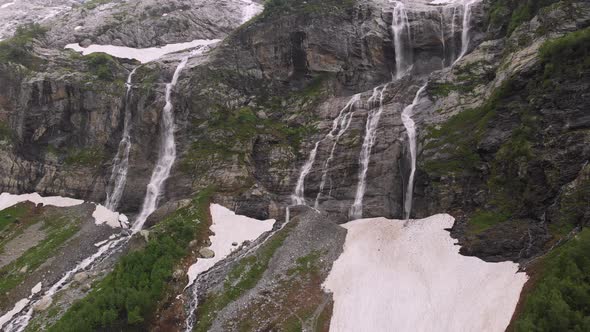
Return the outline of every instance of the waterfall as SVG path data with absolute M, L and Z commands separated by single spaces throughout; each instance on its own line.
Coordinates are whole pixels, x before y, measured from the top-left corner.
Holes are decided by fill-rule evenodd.
M 361 167 L 359 174 L 359 179 L 354 202 L 350 209 L 349 216 L 350 219 L 358 219 L 362 218 L 362 214 L 363 200 L 366 189 L 366 177 L 370 161 L 371 151 L 376 139 L 376 132 L 383 109 L 383 96 L 388 84 L 385 84 L 379 93 L 379 108 L 371 110 L 368 116 L 366 124 L 366 131 L 359 159 Z M 374 88 L 373 96 L 368 101 L 374 101 L 377 97 L 378 88 Z
M 340 112 L 339 116 L 334 120 L 332 129 L 328 135 L 328 137 L 334 137 L 334 134 L 337 129 L 340 128 L 337 133 L 334 140 L 329 156 L 326 160 L 323 166 L 322 171 L 322 175 L 319 190 L 315 202 L 314 206 L 317 210 L 319 207 L 319 201 L 322 192 L 325 186 L 329 169 L 329 163 L 333 160 L 334 154 L 337 144 L 342 136 L 348 129 L 351 123 L 354 114 L 353 107 L 360 99 L 360 94 L 354 95 Z
M 404 4 L 399 1 L 394 1 L 395 5 L 392 20 L 392 30 L 394 39 L 394 43 L 396 67 L 396 78 L 398 79 L 404 76 L 412 67 L 412 60 L 405 57 L 408 53 L 404 47 L 404 41 L 406 40 L 408 44 L 408 48 L 411 52 L 411 34 L 407 12 Z
M 407 185 L 406 192 L 404 199 L 404 217 L 407 221 L 410 217 L 411 209 L 412 205 L 413 193 L 414 179 L 416 167 L 416 152 L 417 148 L 416 143 L 416 131 L 415 124 L 412 118 L 414 107 L 418 104 L 421 93 L 425 90 L 427 83 L 418 90 L 411 104 L 405 107 L 401 115 L 402 121 L 407 133 L 408 139 L 408 146 L 410 151 L 411 165 L 411 170 Z
M 121 141 L 120 141 L 117 153 L 113 161 L 113 166 L 107 190 L 107 197 L 104 206 L 113 211 L 116 211 L 123 193 L 125 187 L 129 164 L 129 156 L 131 145 L 131 140 L 130 135 L 132 115 L 129 105 L 132 88 L 132 78 L 138 67 L 135 67 L 128 76 L 126 84 L 127 89 L 125 99 L 124 127 Z
M 459 55 L 455 61 L 454 61 L 453 65 L 457 63 L 468 52 L 469 48 L 470 41 L 470 37 L 469 33 L 471 29 L 472 6 L 479 0 L 468 0 L 463 3 L 463 16 L 462 21 L 461 44 L 461 51 Z
M 352 119 L 352 110 L 354 106 L 360 99 L 360 94 L 355 94 L 341 110 L 338 116 L 334 119 L 331 131 L 320 140 L 316 142 L 307 161 L 303 166 L 298 179 L 294 193 L 291 197 L 292 199 L 292 205 L 306 205 L 304 194 L 305 187 L 304 185 L 305 179 L 310 172 L 316 159 L 318 149 L 321 142 L 329 138 L 334 138 L 334 135 L 337 135 L 333 144 L 330 156 L 324 165 L 323 172 L 327 172 L 327 166 L 334 153 L 335 147 L 339 139 L 349 126 Z M 322 174 L 323 182 L 325 185 L 325 176 Z M 322 184 L 319 186 L 323 188 Z
M 162 112 L 162 133 L 159 153 L 157 162 L 148 185 L 141 211 L 133 225 L 132 230 L 134 232 L 141 230 L 146 220 L 152 212 L 156 209 L 159 197 L 163 188 L 164 183 L 168 177 L 176 157 L 176 150 L 174 138 L 174 116 L 172 111 L 173 105 L 171 99 L 172 90 L 176 85 L 180 74 L 186 65 L 188 60 L 193 53 L 183 57 L 176 69 L 171 82 L 166 84 L 165 100 L 166 102 Z

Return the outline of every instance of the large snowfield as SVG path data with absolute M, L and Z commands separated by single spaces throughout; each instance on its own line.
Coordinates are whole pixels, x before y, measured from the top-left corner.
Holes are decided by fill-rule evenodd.
M 518 265 L 512 262 L 488 263 L 477 258 L 460 255 L 458 247 L 445 228 L 452 227 L 454 220 L 450 215 L 440 214 L 425 219 L 411 220 L 404 226 L 405 221 L 381 218 L 356 220 L 343 225 L 348 231 L 343 253 L 335 263 L 330 274 L 324 283 L 324 287 L 334 294 L 334 308 L 330 330 L 339 332 L 346 331 L 439 331 L 493 332 L 506 330 L 517 304 L 522 287 L 527 280 L 526 273 L 517 273 Z

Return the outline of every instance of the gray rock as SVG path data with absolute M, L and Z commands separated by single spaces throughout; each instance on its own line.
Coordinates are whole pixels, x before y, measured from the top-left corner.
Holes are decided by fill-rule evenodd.
M 212 258 L 215 256 L 215 252 L 208 248 L 203 248 L 199 250 L 199 257 L 207 259 Z

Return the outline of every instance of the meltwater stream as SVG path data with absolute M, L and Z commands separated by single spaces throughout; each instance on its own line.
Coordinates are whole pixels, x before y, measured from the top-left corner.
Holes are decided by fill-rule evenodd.
M 125 99 L 124 127 L 121 141 L 120 141 L 117 153 L 113 161 L 112 171 L 107 188 L 107 197 L 105 202 L 105 206 L 112 211 L 116 211 L 123 193 L 125 187 L 129 165 L 129 155 L 131 147 L 131 139 L 130 135 L 132 118 L 131 109 L 129 105 L 132 88 L 132 78 L 138 67 L 135 67 L 128 76 L 126 84 L 127 89 Z

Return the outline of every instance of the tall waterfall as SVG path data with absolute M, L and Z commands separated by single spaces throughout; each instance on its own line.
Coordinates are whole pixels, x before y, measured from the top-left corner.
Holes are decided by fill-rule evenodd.
M 125 101 L 124 127 L 121 141 L 120 141 L 117 153 L 113 161 L 113 165 L 111 174 L 107 189 L 107 195 L 105 203 L 105 206 L 112 211 L 116 211 L 123 193 L 125 187 L 129 164 L 129 156 L 131 145 L 131 139 L 130 135 L 132 118 L 131 110 L 129 106 L 131 92 L 132 90 L 132 78 L 138 67 L 135 67 L 130 73 L 127 79 L 126 86 L 127 87 Z
M 376 140 L 376 132 L 383 110 L 383 95 L 389 84 L 385 84 L 379 92 L 378 88 L 375 88 L 372 96 L 368 101 L 373 103 L 379 94 L 379 104 L 378 108 L 374 108 L 369 112 L 366 124 L 366 131 L 359 159 L 361 167 L 359 174 L 359 181 L 358 183 L 354 202 L 349 212 L 349 219 L 358 219 L 362 218 L 362 212 L 363 200 L 366 188 L 366 177 L 370 161 L 371 153 L 372 148 Z
M 156 209 L 158 200 L 164 184 L 170 173 L 171 169 L 176 157 L 176 150 L 174 136 L 174 116 L 172 111 L 173 105 L 171 99 L 172 90 L 176 85 L 180 74 L 186 65 L 191 54 L 184 57 L 178 65 L 175 71 L 171 82 L 166 84 L 165 98 L 166 102 L 162 112 L 162 133 L 159 153 L 157 162 L 148 185 L 141 211 L 133 225 L 132 231 L 136 232 L 142 229 L 143 225 L 150 214 Z
M 404 108 L 401 116 L 404 127 L 405 127 L 408 138 L 408 144 L 410 152 L 411 162 L 411 168 L 404 199 L 404 217 L 407 221 L 410 217 L 413 196 L 414 178 L 415 176 L 417 151 L 415 122 L 412 118 L 415 106 L 419 103 L 420 94 L 426 89 L 427 84 L 424 84 L 417 92 L 412 103 Z
M 480 0 L 466 0 L 463 4 L 462 32 L 461 33 L 461 51 L 459 55 L 455 61 L 454 61 L 453 65 L 463 58 L 466 54 L 468 52 L 471 39 L 470 33 L 471 27 L 471 22 L 473 5 Z
M 396 78 L 398 79 L 402 77 L 411 69 L 412 65 L 411 53 L 407 51 L 412 49 L 411 44 L 411 35 L 409 22 L 407 12 L 404 4 L 400 1 L 394 1 L 395 6 L 394 8 L 391 28 L 393 33 L 396 67 Z
M 314 206 L 317 210 L 319 206 L 319 200 L 326 184 L 327 176 L 329 169 L 329 165 L 333 159 L 335 150 L 338 143 L 343 134 L 347 131 L 352 121 L 354 113 L 353 108 L 356 103 L 360 101 L 360 94 L 355 94 L 349 101 L 341 111 L 338 117 L 334 120 L 332 129 L 328 136 L 333 138 L 335 133 L 336 133 L 330 153 L 323 166 L 322 171 L 322 175 L 318 193 L 315 202 Z M 338 133 L 335 132 L 338 128 Z
M 332 147 L 330 156 L 324 165 L 322 179 L 323 186 L 321 183 L 320 186 L 320 193 L 325 183 L 325 175 L 329 162 L 333 157 L 334 150 L 337 143 L 340 138 L 348 128 L 352 119 L 353 106 L 360 100 L 360 94 L 355 94 L 341 110 L 338 116 L 334 119 L 331 131 L 320 140 L 316 142 L 307 161 L 303 166 L 298 179 L 294 193 L 291 197 L 293 205 L 306 205 L 304 194 L 305 187 L 304 185 L 305 179 L 310 172 L 314 164 L 319 146 L 321 142 L 329 138 L 333 138 L 334 142 Z M 316 199 L 316 202 L 319 198 L 319 195 Z

